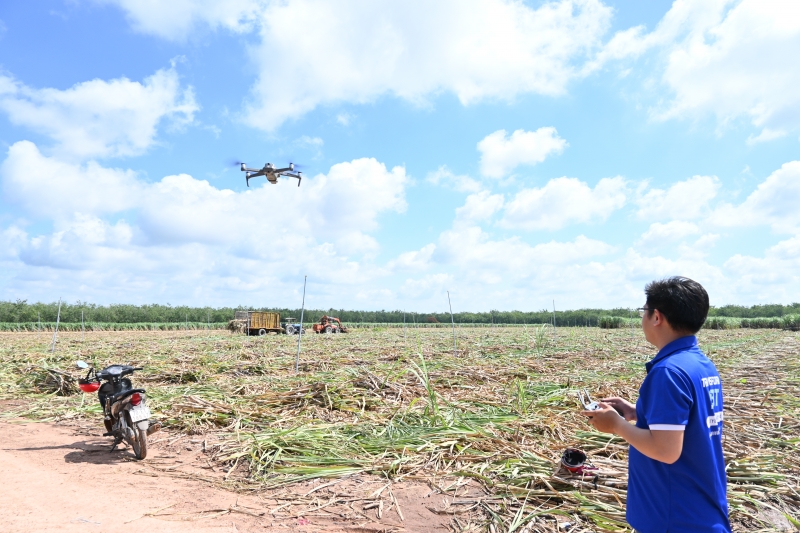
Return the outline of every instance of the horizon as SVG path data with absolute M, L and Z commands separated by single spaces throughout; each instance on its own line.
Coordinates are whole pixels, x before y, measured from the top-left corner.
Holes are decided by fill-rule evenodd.
M 619 0 L 474 0 L 468 5 L 452 0 L 429 4 L 245 0 L 222 5 L 191 0 L 165 11 L 127 0 L 0 4 L 0 300 L 131 302 L 167 301 L 190 307 L 232 307 L 239 301 L 263 301 L 273 308 L 301 308 L 306 274 L 305 306 L 316 309 L 448 309 L 448 291 L 454 311 L 534 310 L 629 308 L 641 306 L 646 282 L 677 274 L 695 279 L 705 287 L 716 307 L 800 301 L 800 68 L 800 8 L 779 1 L 725 0 L 716 3 Z M 246 181 L 239 163 L 249 166 L 301 164 L 303 182 L 284 177 L 272 186 L 262 177 Z
M 79 301 L 72 303 L 64 301 L 44 302 L 28 302 L 24 300 L 19 300 L 15 302 L 0 300 L 0 317 L 4 312 L 4 304 L 15 306 L 23 305 L 32 307 L 39 306 L 56 307 L 60 304 L 67 307 L 93 309 L 109 309 L 113 307 L 132 307 L 138 309 L 153 307 L 159 307 L 172 310 L 183 309 L 190 311 L 207 311 L 211 312 L 248 310 L 269 312 L 278 311 L 299 312 L 302 308 L 286 307 L 246 306 L 242 305 L 217 307 L 201 306 L 190 306 L 153 303 L 140 305 L 124 303 L 117 303 L 100 305 L 91 302 Z M 485 311 L 464 310 L 451 312 L 454 316 L 468 314 L 483 315 L 519 313 L 524 315 L 545 314 L 562 314 L 586 312 L 632 312 L 637 310 L 631 307 L 597 308 L 583 307 L 571 309 L 550 309 L 528 310 L 512 309 L 508 310 L 496 309 Z M 311 308 L 306 307 L 305 312 L 329 312 L 356 314 L 365 314 L 376 313 L 421 316 L 450 315 L 449 309 L 420 311 L 399 309 L 378 309 L 374 310 L 333 308 Z M 728 308 L 744 310 L 754 310 L 758 308 L 778 308 L 782 310 L 800 307 L 800 302 L 793 302 L 789 304 L 770 303 L 748 306 L 729 304 L 722 306 L 710 306 L 710 310 L 724 310 Z

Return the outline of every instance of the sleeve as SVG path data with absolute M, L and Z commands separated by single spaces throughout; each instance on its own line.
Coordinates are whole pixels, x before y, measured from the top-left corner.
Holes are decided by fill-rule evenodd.
M 688 423 L 691 409 L 693 404 L 691 381 L 681 372 L 668 368 L 658 368 L 653 370 L 647 378 L 648 385 L 640 398 L 647 423 L 650 429 L 659 430 L 683 430 Z

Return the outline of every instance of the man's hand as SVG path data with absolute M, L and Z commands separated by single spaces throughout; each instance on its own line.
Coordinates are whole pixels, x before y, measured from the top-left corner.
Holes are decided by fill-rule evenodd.
M 619 397 L 611 397 L 609 398 L 603 398 L 600 402 L 607 404 L 613 408 L 627 421 L 637 421 L 636 409 L 635 405 Z
M 684 432 L 677 430 L 652 430 L 639 428 L 626 422 L 620 414 L 610 404 L 604 401 L 598 403 L 599 409 L 591 411 L 583 410 L 580 414 L 587 417 L 590 423 L 597 431 L 619 435 L 639 451 L 648 457 L 667 464 L 672 464 L 680 458 L 683 446 Z M 622 400 L 629 408 L 634 406 Z M 635 416 L 635 407 L 633 415 Z
M 581 411 L 581 415 L 585 416 L 589 419 L 589 423 L 598 431 L 605 433 L 612 433 L 616 435 L 618 424 L 625 424 L 624 420 L 616 410 L 611 405 L 604 402 L 598 402 L 600 408 L 596 410 L 587 410 Z

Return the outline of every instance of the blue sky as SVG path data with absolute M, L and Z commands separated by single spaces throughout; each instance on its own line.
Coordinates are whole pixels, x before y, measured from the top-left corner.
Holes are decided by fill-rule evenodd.
M 687 275 L 706 285 L 714 305 L 800 301 L 800 68 L 800 8 L 789 2 L 720 0 L 695 2 L 569 0 L 528 2 L 501 0 L 421 2 L 185 0 L 168 3 L 138 0 L 54 1 L 0 4 L 0 299 L 208 305 L 296 306 L 301 296 L 303 275 L 308 274 L 308 305 L 323 308 L 442 310 L 449 290 L 456 310 L 562 308 L 639 306 L 646 281 L 669 275 Z M 248 190 L 235 160 L 250 165 L 301 163 L 305 177 L 300 188 L 284 179 L 276 186 L 256 179 Z

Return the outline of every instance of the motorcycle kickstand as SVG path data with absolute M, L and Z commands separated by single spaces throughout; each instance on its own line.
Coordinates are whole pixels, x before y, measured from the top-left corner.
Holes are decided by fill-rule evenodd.
M 118 445 L 122 442 L 122 439 L 118 437 L 116 437 L 113 445 L 110 451 L 110 453 L 113 453 L 116 449 Z

